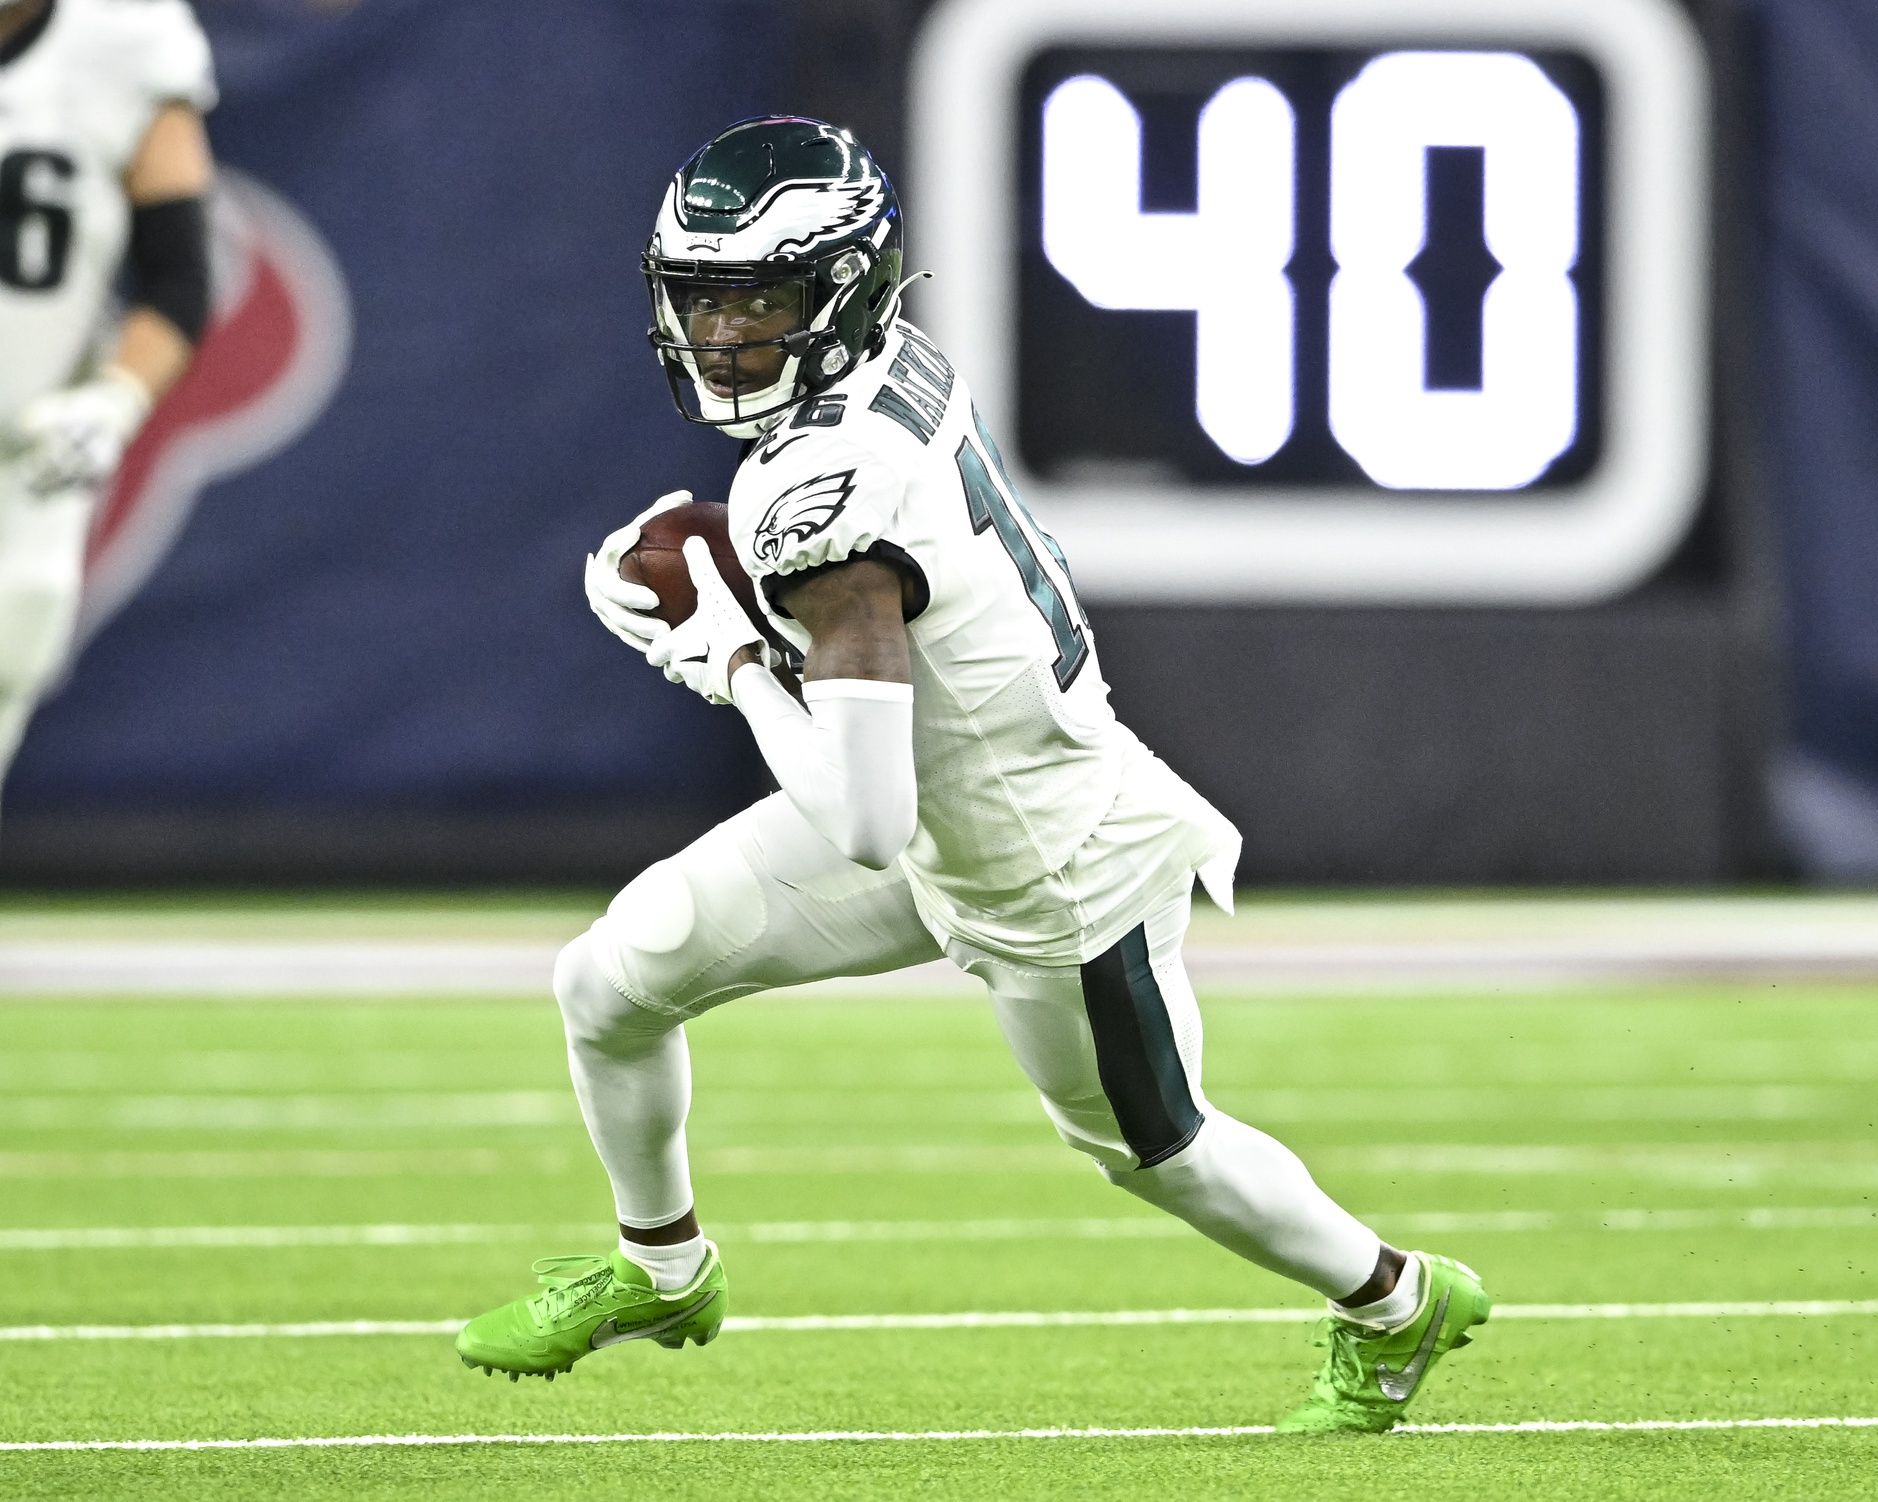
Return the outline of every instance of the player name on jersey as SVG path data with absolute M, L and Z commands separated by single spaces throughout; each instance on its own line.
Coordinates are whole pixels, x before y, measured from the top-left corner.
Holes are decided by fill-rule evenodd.
M 910 326 L 903 326 L 903 345 L 890 364 L 887 378 L 869 405 L 871 410 L 888 416 L 912 433 L 923 445 L 929 443 L 943 420 L 954 382 L 954 369 L 937 347 Z

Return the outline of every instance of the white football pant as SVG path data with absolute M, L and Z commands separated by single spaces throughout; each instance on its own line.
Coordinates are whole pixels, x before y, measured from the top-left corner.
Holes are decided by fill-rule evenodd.
M 822 979 L 875 974 L 938 958 L 943 950 L 920 921 L 904 878 L 852 864 L 812 830 L 782 794 L 775 794 L 720 825 L 679 854 L 647 869 L 617 896 L 603 918 L 561 952 L 554 981 L 566 1028 L 572 1078 L 590 1134 L 611 1180 L 622 1227 L 664 1226 L 693 1206 L 683 1129 L 690 1101 L 690 1073 L 682 1023 L 735 996 Z M 1210 1105 L 1201 1093 L 1201 1018 L 1179 954 L 1191 897 L 1182 892 L 1101 957 L 1081 966 L 1031 966 L 953 941 L 942 953 L 985 983 L 1004 1036 L 1064 1141 L 1096 1162 L 1110 1181 L 1185 1221 L 1222 1246 L 1337 1299 L 1368 1281 L 1380 1254 L 1379 1238 L 1324 1195 L 1288 1148 Z

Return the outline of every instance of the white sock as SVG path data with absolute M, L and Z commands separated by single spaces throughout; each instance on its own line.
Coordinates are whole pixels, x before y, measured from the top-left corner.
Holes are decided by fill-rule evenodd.
M 1411 1252 L 1393 1290 L 1382 1298 L 1371 1303 L 1358 1306 L 1346 1306 L 1332 1301 L 1331 1307 L 1337 1315 L 1354 1322 L 1386 1331 L 1400 1327 L 1414 1317 L 1420 1307 L 1423 1278 L 1422 1260 L 1419 1254 Z
M 661 1292 L 671 1292 L 684 1287 L 696 1277 L 705 1260 L 707 1247 L 705 1238 L 701 1233 L 683 1242 L 664 1245 L 650 1245 L 631 1241 L 622 1233 L 619 1243 L 620 1254 L 645 1270 L 652 1280 L 654 1288 Z

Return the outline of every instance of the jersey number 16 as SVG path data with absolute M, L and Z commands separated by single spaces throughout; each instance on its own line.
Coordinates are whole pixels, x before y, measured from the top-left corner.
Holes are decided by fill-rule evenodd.
M 962 439 L 955 456 L 975 534 L 993 530 L 1016 566 L 1031 601 L 1048 625 L 1057 649 L 1053 672 L 1060 690 L 1068 691 L 1089 655 L 1086 619 L 1074 596 L 1067 561 L 1054 539 L 1040 529 L 1019 500 L 996 445 L 975 410 L 974 422 L 980 443 L 999 474 L 996 482 L 971 438 Z M 1047 571 L 1032 539 L 1033 532 L 1053 558 L 1063 579 L 1061 584 Z

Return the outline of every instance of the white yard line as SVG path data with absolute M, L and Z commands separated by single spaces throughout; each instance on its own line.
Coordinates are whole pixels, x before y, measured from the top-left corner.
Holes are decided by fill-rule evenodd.
M 1878 903 L 1640 899 L 1617 902 L 1352 904 L 1266 907 L 1247 921 L 1250 941 L 1195 940 L 1186 949 L 1192 973 L 1210 983 L 1269 992 L 1356 989 L 1414 993 L 1436 988 L 1518 989 L 1586 981 L 1802 977 L 1866 979 L 1878 976 Z M 558 943 L 444 939 L 175 941 L 22 937 L 0 941 L 0 995 L 104 993 L 157 997 L 546 995 Z M 805 988 L 805 994 L 976 994 L 975 984 L 942 962 L 891 975 Z
M 658 1431 L 605 1434 L 544 1434 L 372 1435 L 197 1439 L 0 1441 L 0 1452 L 186 1451 L 592 1445 L 622 1444 L 945 1443 L 1009 1440 L 1091 1440 L 1261 1437 L 1276 1433 L 1271 1425 L 1211 1426 L 1047 1427 L 1014 1429 L 703 1432 Z M 1536 1420 L 1496 1423 L 1402 1424 L 1392 1434 L 1414 1436 L 1860 1429 L 1878 1427 L 1878 1416 L 1807 1416 L 1720 1419 Z
M 1323 1317 L 1320 1308 L 1173 1309 L 1114 1311 L 969 1311 L 933 1313 L 729 1317 L 724 1330 L 751 1333 L 832 1333 L 982 1329 L 1085 1328 L 1308 1323 Z M 468 1317 L 426 1321 L 322 1321 L 266 1324 L 42 1325 L 0 1327 L 0 1342 L 142 1341 L 454 1335 Z M 1860 1300 L 1700 1301 L 1669 1303 L 1560 1304 L 1499 1305 L 1492 1311 L 1494 1321 L 1545 1321 L 1713 1320 L 1744 1318 L 1834 1318 L 1878 1315 L 1878 1299 Z
M 331 942 L 105 941 L 12 942 L 0 944 L 0 993 L 120 993 L 174 1001 L 178 996 L 281 995 L 320 994 L 351 1001 L 364 996 L 547 994 L 559 944 L 541 943 L 335 941 Z
M 0 1097 L 0 1128 L 34 1131 L 80 1130 L 250 1132 L 358 1130 L 545 1128 L 579 1121 L 578 1106 L 570 1089 L 523 1090 L 372 1090 L 246 1094 L 123 1092 L 30 1094 L 16 1091 Z M 1852 1085 L 1706 1085 L 1680 1081 L 1664 1086 L 1580 1086 L 1557 1081 L 1548 1086 L 1456 1087 L 1441 1085 L 1315 1090 L 1234 1086 L 1212 1088 L 1213 1097 L 1259 1121 L 1473 1122 L 1507 1118 L 1604 1122 L 1800 1120 L 1853 1116 L 1864 1108 L 1868 1092 Z M 846 1123 L 906 1107 L 906 1091 L 848 1090 L 780 1094 L 772 1088 L 715 1089 L 702 1114 L 719 1125 L 783 1122 Z M 917 1105 L 924 1118 L 955 1116 L 980 1123 L 1027 1123 L 1042 1119 L 1036 1096 L 1027 1090 L 986 1088 L 919 1091 Z
M 1182 1325 L 1311 1323 L 1324 1316 L 1322 1308 L 1256 1308 L 1107 1311 L 989 1311 L 928 1314 L 776 1316 L 726 1320 L 726 1330 L 739 1328 L 762 1333 L 800 1333 L 1007 1328 L 1120 1327 Z M 1878 1315 L 1878 1299 L 1822 1301 L 1720 1301 L 1664 1303 L 1498 1305 L 1492 1313 L 1495 1320 L 1595 1321 L 1653 1319 L 1812 1318 Z
M 403 1048 L 371 1048 L 324 1055 L 289 1050 L 151 1046 L 146 1040 L 116 1048 L 11 1048 L 0 1059 L 0 1085 L 20 1091 L 138 1091 L 160 1086 L 194 1090 L 365 1089 L 424 1089 L 451 1077 L 451 1071 L 477 1062 L 476 1039 L 454 1038 L 449 1053 Z M 505 1058 L 498 1057 L 496 1077 L 500 1079 Z
M 551 1174 L 568 1173 L 591 1155 L 553 1149 L 541 1150 L 468 1148 L 435 1150 L 405 1149 L 375 1151 L 305 1150 L 97 1151 L 0 1152 L 0 1179 L 237 1179 L 291 1177 L 327 1179 L 388 1178 L 419 1174 L 477 1177 L 507 1175 L 518 1171 Z
M 1819 1141 L 1643 1143 L 1617 1145 L 1433 1143 L 1311 1149 L 1306 1155 L 1314 1171 L 1351 1174 L 1483 1176 L 1624 1176 L 1720 1186 L 1750 1186 L 1769 1182 L 1823 1181 L 1841 1188 L 1878 1183 L 1878 1157 L 1858 1139 L 1828 1139 Z M 719 1174 L 833 1176 L 910 1173 L 1048 1172 L 1060 1168 L 1069 1151 L 1049 1145 L 957 1146 L 942 1144 L 857 1144 L 838 1147 L 725 1147 L 700 1149 L 691 1155 L 699 1171 Z
M 1393 1232 L 1419 1235 L 1464 1232 L 1524 1233 L 1555 1230 L 1630 1232 L 1711 1230 L 1878 1229 L 1878 1206 L 1733 1209 L 1677 1209 L 1568 1212 L 1545 1210 L 1405 1212 L 1376 1211 L 1366 1217 Z M 1018 1240 L 1094 1240 L 1179 1239 L 1192 1237 L 1191 1228 L 1169 1216 L 1104 1218 L 1021 1219 L 1017 1218 L 946 1221 L 832 1221 L 732 1223 L 712 1229 L 722 1240 L 764 1243 L 821 1243 L 938 1241 L 964 1243 Z M 0 1249 L 7 1248 L 7 1232 L 0 1232 Z
M 55 1228 L 15 1228 L 0 1230 L 0 1253 L 93 1250 L 208 1249 L 217 1248 L 258 1249 L 333 1247 L 394 1247 L 505 1243 L 535 1239 L 574 1239 L 576 1228 L 483 1224 L 379 1224 L 275 1226 L 253 1225 L 215 1226 Z M 596 1227 L 591 1225 L 578 1229 L 587 1241 L 595 1238 Z M 723 1240 L 726 1231 L 717 1228 L 713 1233 Z M 603 1236 L 607 1227 L 600 1223 L 597 1233 Z
M 1878 1184 L 1878 1155 L 1857 1138 L 1770 1142 L 1627 1143 L 1623 1145 L 1424 1143 L 1370 1147 L 1324 1147 L 1306 1154 L 1314 1170 L 1347 1174 L 1483 1176 L 1621 1176 L 1742 1189 L 1776 1182 L 1821 1182 L 1843 1189 Z M 464 1176 L 585 1171 L 591 1159 L 571 1148 L 514 1146 L 440 1149 L 334 1149 L 66 1150 L 0 1152 L 0 1179 L 239 1179 L 260 1177 L 367 1178 L 423 1173 Z M 1068 1149 L 1046 1143 L 997 1146 L 930 1143 L 702 1148 L 692 1153 L 693 1167 L 702 1174 L 806 1177 L 890 1174 L 1081 1173 L 1083 1161 Z
M 580 1120 L 572 1090 L 515 1090 L 511 1091 L 435 1091 L 333 1094 L 291 1093 L 260 1095 L 20 1095 L 0 1100 L 0 1127 L 24 1130 L 160 1130 L 230 1132 L 268 1131 L 399 1130 L 414 1128 L 474 1129 L 557 1126 Z
M 0 1228 L 0 1252 L 239 1248 L 394 1247 L 590 1240 L 607 1229 L 597 1223 L 560 1225 L 445 1223 L 379 1223 L 346 1225 L 214 1225 L 151 1227 Z M 1797 1207 L 1632 1209 L 1605 1212 L 1552 1210 L 1375 1212 L 1367 1218 L 1392 1232 L 1412 1234 L 1505 1233 L 1570 1230 L 1629 1233 L 1725 1230 L 1878 1229 L 1878 1206 L 1817 1206 Z M 1170 1217 L 996 1218 L 953 1220 L 793 1221 L 712 1224 L 711 1233 L 723 1243 L 788 1244 L 1152 1240 L 1192 1238 L 1191 1229 Z
M 291 1339 L 340 1337 L 426 1336 L 453 1335 L 466 1322 L 462 1319 L 415 1321 L 318 1321 L 253 1324 L 216 1323 L 146 1325 L 0 1326 L 0 1342 L 143 1341 L 244 1339 Z
M 1667 1042 L 1613 1056 L 1593 1050 L 1562 1059 L 1551 1051 L 1498 1059 L 1496 1085 L 1457 1085 L 1451 1077 L 1407 1078 L 1342 1087 L 1284 1088 L 1251 1074 L 1215 1069 L 1209 1092 L 1255 1113 L 1285 1112 L 1304 1119 L 1440 1120 L 1447 1101 L 1495 1118 L 1568 1100 L 1592 1117 L 1635 1119 L 1638 1105 L 1660 1096 L 1663 1116 L 1727 1120 L 1742 1112 L 1769 1117 L 1804 1112 L 1821 1091 L 1861 1101 L 1878 1071 L 1878 1037 L 1842 1036 L 1828 1039 L 1764 1036 Z M 447 1053 L 391 1048 L 322 1055 L 284 1050 L 157 1047 L 146 1040 L 116 1048 L 32 1048 L 19 1044 L 0 1052 L 0 1098 L 71 1094 L 150 1096 L 160 1090 L 192 1097 L 215 1091 L 269 1096 L 285 1091 L 358 1096 L 359 1092 L 451 1093 L 467 1068 L 486 1069 L 486 1079 L 503 1084 L 512 1064 L 498 1046 L 463 1037 Z M 1014 1082 L 1005 1088 L 976 1082 L 990 1077 L 981 1068 L 962 1061 L 929 1077 L 898 1068 L 891 1086 L 851 1091 L 852 1079 L 799 1080 L 783 1093 L 772 1079 L 716 1079 L 707 1101 L 714 1119 L 771 1119 L 785 1108 L 793 1119 L 850 1122 L 858 1113 L 846 1103 L 963 1110 L 977 1108 L 1036 1119 L 1035 1096 Z M 571 1097 L 562 1083 L 544 1093 Z

